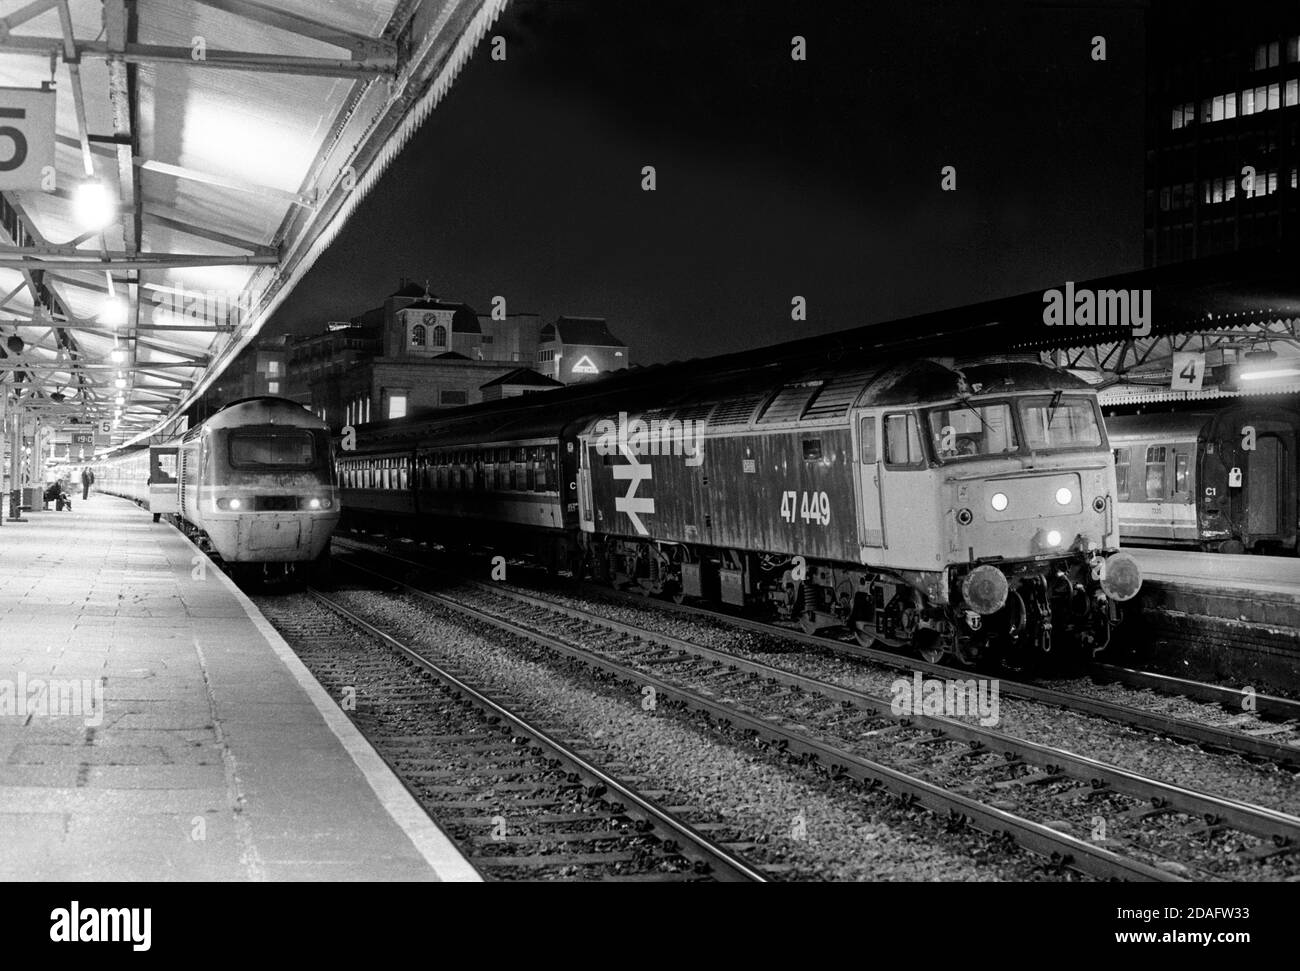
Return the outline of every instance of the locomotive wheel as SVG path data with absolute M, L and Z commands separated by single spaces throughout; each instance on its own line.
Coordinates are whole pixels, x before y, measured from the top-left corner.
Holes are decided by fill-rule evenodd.
M 805 611 L 800 611 L 799 624 L 800 628 L 805 634 L 814 635 L 823 627 L 815 620 L 815 615 Z
M 920 629 L 913 636 L 913 648 L 922 659 L 931 664 L 940 664 L 947 652 L 938 633 L 929 629 Z
M 855 621 L 849 624 L 857 645 L 867 648 L 875 647 L 877 639 L 868 626 Z

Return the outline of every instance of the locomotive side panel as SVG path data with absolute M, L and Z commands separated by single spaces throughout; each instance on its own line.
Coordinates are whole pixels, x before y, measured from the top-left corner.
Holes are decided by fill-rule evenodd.
M 818 427 L 702 438 L 700 454 L 625 455 L 592 436 L 582 442 L 591 476 L 591 500 L 595 531 L 632 538 L 835 560 L 857 559 L 851 438 L 846 426 Z

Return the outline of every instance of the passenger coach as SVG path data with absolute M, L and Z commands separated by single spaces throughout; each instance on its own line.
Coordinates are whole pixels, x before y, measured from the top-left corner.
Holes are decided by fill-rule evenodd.
M 1297 485 L 1297 441 L 1300 436 L 1300 413 L 1268 405 L 1241 402 L 1216 411 L 1113 417 L 1107 420 L 1116 466 L 1121 536 L 1124 543 L 1195 547 L 1208 551 L 1235 553 L 1246 551 L 1296 551 L 1300 503 Z

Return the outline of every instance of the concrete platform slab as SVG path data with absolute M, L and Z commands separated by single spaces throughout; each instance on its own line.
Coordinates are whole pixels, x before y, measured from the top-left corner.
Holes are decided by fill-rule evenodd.
M 474 880 L 476 874 L 243 594 L 217 569 L 194 570 L 196 550 L 182 535 L 126 501 L 98 494 L 69 512 L 32 516 L 29 523 L 0 525 L 0 846 L 0 880 Z

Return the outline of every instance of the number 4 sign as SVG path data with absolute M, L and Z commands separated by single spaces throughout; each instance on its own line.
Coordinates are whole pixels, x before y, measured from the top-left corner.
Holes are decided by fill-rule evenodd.
M 1198 391 L 1202 390 L 1205 369 L 1205 357 L 1202 353 L 1182 352 L 1174 352 L 1172 362 L 1172 373 L 1171 390 L 1180 391 Z

